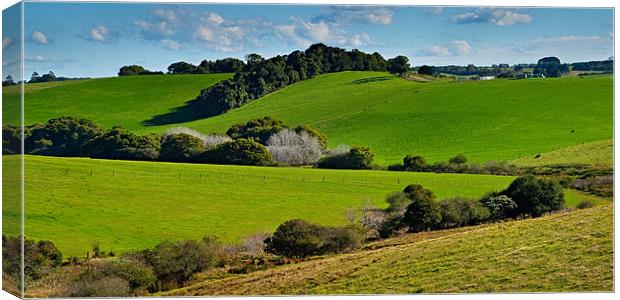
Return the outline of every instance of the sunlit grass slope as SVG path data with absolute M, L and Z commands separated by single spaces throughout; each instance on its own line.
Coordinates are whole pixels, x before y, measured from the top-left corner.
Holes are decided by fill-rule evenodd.
M 207 235 L 215 235 L 227 242 L 240 242 L 242 238 L 261 231 L 273 231 L 283 221 L 294 218 L 301 218 L 324 224 L 344 224 L 348 209 L 358 209 L 368 204 L 385 207 L 385 196 L 389 193 L 402 190 L 409 183 L 419 183 L 432 190 L 441 198 L 458 196 L 479 197 L 487 192 L 504 188 L 512 181 L 514 177 L 500 176 L 374 171 L 326 170 L 302 168 L 282 168 L 119 161 L 25 156 L 25 231 L 28 238 L 52 240 L 67 255 L 85 255 L 94 242 L 99 242 L 104 250 L 120 251 L 150 247 L 165 239 L 198 238 Z M 19 206 L 5 205 L 3 209 L 3 225 L 19 223 Z M 566 191 L 567 205 L 572 206 L 586 198 L 605 204 L 607 200 L 581 194 L 574 191 Z M 18 187 L 13 179 L 4 176 L 3 201 L 8 204 Z M 3 156 L 4 172 L 10 172 L 19 167 L 17 156 Z M 7 235 L 19 234 L 19 228 L 6 226 Z
M 601 167 L 611 167 L 613 164 L 613 140 L 606 140 L 582 144 L 578 145 L 562 148 L 548 152 L 540 153 L 540 157 L 536 158 L 537 155 L 532 155 L 511 161 L 513 163 L 522 166 L 538 166 L 543 165 L 566 164 L 575 163 L 584 164 L 588 164 Z
M 410 235 L 377 243 L 354 253 L 335 256 L 264 271 L 203 283 L 163 294 L 181 296 L 228 295 L 288 295 L 311 294 L 400 294 L 425 293 L 516 292 L 613 291 L 613 206 L 608 204 L 593 208 L 547 216 L 541 218 Z

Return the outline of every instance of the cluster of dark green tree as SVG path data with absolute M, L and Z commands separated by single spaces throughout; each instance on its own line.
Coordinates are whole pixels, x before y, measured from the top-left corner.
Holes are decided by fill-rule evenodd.
M 2 86 L 8 86 L 17 85 L 17 83 L 10 74 L 6 76 L 6 77 L 2 82 Z
M 143 75 L 160 75 L 164 73 L 160 71 L 151 71 L 141 66 L 137 65 L 130 65 L 128 66 L 124 66 L 119 69 L 118 76 L 122 76 Z
M 279 120 L 268 117 L 253 119 L 247 122 L 234 125 L 226 132 L 228 136 L 212 135 L 204 135 L 191 130 L 173 130 L 162 135 L 155 134 L 137 135 L 117 126 L 105 131 L 90 120 L 71 117 L 61 117 L 49 120 L 45 123 L 26 126 L 24 130 L 24 149 L 26 154 L 132 160 L 158 160 L 162 161 L 252 165 L 270 165 L 275 163 L 294 162 L 287 165 L 300 165 L 312 163 L 318 159 L 325 148 L 326 136 L 318 130 L 307 125 L 302 125 L 292 128 Z M 21 153 L 20 127 L 5 125 L 3 129 L 3 151 L 7 154 Z M 270 151 L 274 153 L 273 158 Z
M 441 173 L 455 173 L 478 174 L 507 175 L 518 175 L 521 171 L 517 166 L 504 162 L 496 162 L 492 161 L 483 164 L 469 163 L 466 157 L 462 153 L 451 158 L 446 162 L 438 162 L 431 164 L 428 163 L 424 157 L 416 155 L 408 155 L 403 158 L 403 163 L 391 165 L 387 169 L 394 171 L 430 172 Z
M 61 81 L 74 80 L 85 79 L 89 79 L 87 78 L 78 78 L 62 77 L 58 77 L 53 73 L 55 72 L 50 71 L 46 74 L 40 75 L 37 71 L 33 72 L 30 79 L 27 83 L 35 83 L 46 82 Z M 12 81 L 13 79 L 7 77 L 6 81 Z
M 333 151 L 319 161 L 316 166 L 319 168 L 334 169 L 370 169 L 373 167 L 374 153 L 371 149 L 367 147 L 358 146 L 344 151 Z
M 536 67 L 533 72 L 535 74 L 541 74 L 547 77 L 560 77 L 564 74 L 570 71 L 568 64 L 562 64 L 557 57 L 545 57 L 540 59 L 539 59 Z
M 383 238 L 395 236 L 405 232 L 416 232 L 473 225 L 509 218 L 530 217 L 539 217 L 546 213 L 564 208 L 564 199 L 562 187 L 559 183 L 551 180 L 538 178 L 532 175 L 516 178 L 504 191 L 490 193 L 479 199 L 452 198 L 438 201 L 433 192 L 418 184 L 409 185 L 402 191 L 387 196 L 388 208 L 382 211 L 367 210 L 361 222 L 378 237 Z
M 388 70 L 398 74 L 405 74 L 410 68 L 406 57 L 400 56 L 387 61 L 378 53 L 368 54 L 355 49 L 350 51 L 335 47 L 330 47 L 323 44 L 314 44 L 304 51 L 295 51 L 287 55 L 280 55 L 267 59 L 255 54 L 249 55 L 243 71 L 237 71 L 232 79 L 222 81 L 206 89 L 202 90 L 197 99 L 201 105 L 205 117 L 224 113 L 234 108 L 240 107 L 253 100 L 293 83 L 313 77 L 323 73 L 337 72 L 350 70 L 363 71 L 384 71 Z
M 62 261 L 62 254 L 51 241 L 36 241 L 24 238 L 24 275 L 27 279 L 26 282 L 41 279 L 61 265 Z M 9 276 L 13 282 L 21 282 L 20 277 L 21 277 L 22 249 L 21 238 L 17 236 L 8 237 L 2 234 L 2 265 L 3 275 Z
M 234 73 L 246 70 L 246 64 L 241 60 L 234 58 L 226 58 L 224 59 L 218 59 L 214 61 L 204 60 L 197 66 L 193 64 L 182 61 L 172 63 L 167 69 L 169 74 L 197 74 L 220 73 Z M 249 64 L 252 57 L 256 56 L 261 57 L 255 54 L 247 56 L 248 62 Z
M 581 71 L 596 71 L 609 72 L 613 72 L 614 61 L 613 59 L 609 59 L 607 60 L 599 61 L 577 62 L 576 62 L 570 65 L 572 65 L 572 70 Z

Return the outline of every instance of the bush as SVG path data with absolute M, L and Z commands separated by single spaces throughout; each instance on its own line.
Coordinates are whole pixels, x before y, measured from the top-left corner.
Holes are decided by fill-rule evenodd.
M 383 238 L 395 237 L 401 234 L 406 230 L 407 226 L 403 220 L 403 216 L 398 214 L 391 214 L 386 216 L 384 221 L 381 225 L 378 231 L 380 237 Z
M 476 200 L 460 198 L 454 198 L 450 199 L 443 199 L 439 204 L 441 215 L 441 228 L 450 228 L 457 227 L 480 224 L 489 218 L 490 214 L 489 210 Z
M 84 146 L 92 139 L 99 135 L 102 131 L 96 124 L 89 120 L 70 117 L 62 117 L 48 120 L 45 124 L 36 124 L 28 127 L 29 134 L 25 140 L 25 151 L 28 153 L 57 156 L 84 156 Z
M 435 201 L 435 197 L 432 191 L 424 188 L 418 184 L 413 184 L 406 187 L 403 191 L 411 201 L 405 212 L 403 221 L 408 226 L 410 231 L 415 232 L 423 231 L 436 228 L 441 223 L 441 214 L 438 203 Z
M 28 239 L 24 239 L 24 275 L 33 279 L 39 279 L 61 265 L 62 261 L 62 254 L 51 241 L 36 241 Z M 2 239 L 2 260 L 3 272 L 12 275 L 19 275 L 21 271 L 21 238 L 16 236 L 14 237 L 7 237 L 3 234 Z
M 253 119 L 245 123 L 240 123 L 232 126 L 226 133 L 229 136 L 234 139 L 241 139 L 239 138 L 251 139 L 261 144 L 266 145 L 267 142 L 271 135 L 289 127 L 281 121 L 265 115 L 265 117 Z
M 423 65 L 418 68 L 418 74 L 433 75 L 434 75 L 434 72 L 433 67 L 427 65 Z
M 116 159 L 137 160 L 154 160 L 158 158 L 161 145 L 160 144 L 160 136 L 152 135 L 139 136 L 125 130 L 124 128 L 117 126 L 101 135 L 96 137 L 88 142 L 85 146 L 85 152 L 92 158 Z
M 21 153 L 21 128 L 17 126 L 3 125 L 2 130 L 2 148 L 3 154 L 17 154 Z
M 391 194 L 386 197 L 386 201 L 388 204 L 388 208 L 385 210 L 390 213 L 396 213 L 403 214 L 407 207 L 411 202 L 411 198 L 410 200 L 407 195 L 403 192 L 396 192 Z
M 243 245 L 244 251 L 252 255 L 264 255 L 266 246 L 266 241 L 271 238 L 272 234 L 265 232 L 260 232 L 255 234 L 244 239 L 244 243 Z
M 228 164 L 251 165 L 266 165 L 273 161 L 270 152 L 264 146 L 250 139 L 245 139 L 241 138 L 217 146 L 213 149 L 208 151 L 203 154 L 201 160 L 209 163 Z
M 294 257 L 301 258 L 312 255 L 317 255 L 321 253 L 320 251 L 324 244 L 322 233 L 323 227 L 308 222 L 304 220 L 294 219 L 285 222 L 278 226 L 272 237 L 267 241 L 267 250 L 272 253 L 289 257 Z
M 403 161 L 403 165 L 404 169 L 408 171 L 421 172 L 425 171 L 427 164 L 426 160 L 423 157 L 419 156 L 408 155 L 404 157 Z
M 91 280 L 79 280 L 72 285 L 69 290 L 69 296 L 74 297 L 126 297 L 131 295 L 131 291 L 127 282 L 119 277 L 111 276 L 107 276 Z
M 231 138 L 227 136 L 214 134 L 210 135 L 206 135 L 202 133 L 192 129 L 185 127 L 175 127 L 166 131 L 165 135 L 178 134 L 185 134 L 193 136 L 201 140 L 203 143 L 206 150 L 212 149 L 219 145 L 232 140 Z
M 298 132 L 288 129 L 284 129 L 275 134 L 272 135 L 267 142 L 267 148 L 274 160 L 287 165 L 305 165 L 310 164 L 318 160 L 321 155 L 321 146 L 317 138 L 311 136 L 305 131 Z
M 459 154 L 453 157 L 449 160 L 449 163 L 454 164 L 464 164 L 467 162 L 467 158 L 462 154 Z
M 324 229 L 323 238 L 325 243 L 320 252 L 325 253 L 338 253 L 349 252 L 362 246 L 366 239 L 367 230 L 361 225 L 352 224 L 344 227 L 337 227 Z
M 511 214 L 512 210 L 514 210 L 517 206 L 515 202 L 508 196 L 493 192 L 485 196 L 481 200 L 481 204 L 488 209 L 491 219 L 496 220 L 502 219 Z
M 167 282 L 175 282 L 181 286 L 188 282 L 194 274 L 217 265 L 219 259 L 217 255 L 217 249 L 219 244 L 213 240 L 205 238 L 205 239 L 198 241 L 191 240 L 174 242 L 168 241 L 164 241 L 153 248 L 152 263 L 153 270 L 158 279 Z
M 197 156 L 205 151 L 204 143 L 201 139 L 185 133 L 178 134 L 173 134 L 165 135 L 162 139 L 160 155 L 160 159 L 167 161 L 183 162 L 194 160 Z
M 538 217 L 545 213 L 557 210 L 563 208 L 564 204 L 564 199 L 562 187 L 557 183 L 553 181 L 545 179 L 539 179 L 532 175 L 527 175 L 518 178 L 513 181 L 508 188 L 501 193 L 511 198 L 516 203 L 517 207 L 512 211 L 513 215 L 530 215 L 534 217 Z
M 372 162 L 374 158 L 374 154 L 369 148 L 365 147 L 354 147 L 347 152 L 348 153 L 338 155 L 330 156 L 326 157 L 322 159 L 317 163 L 317 167 L 321 168 L 340 169 L 370 169 L 372 166 Z

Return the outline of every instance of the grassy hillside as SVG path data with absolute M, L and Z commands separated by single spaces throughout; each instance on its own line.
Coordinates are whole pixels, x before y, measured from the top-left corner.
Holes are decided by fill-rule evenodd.
M 324 224 L 341 224 L 345 222 L 347 210 L 360 208 L 367 204 L 385 206 L 385 196 L 411 183 L 419 183 L 433 190 L 439 198 L 457 196 L 478 197 L 489 191 L 502 189 L 512 181 L 513 177 L 497 176 L 373 171 L 324 170 L 303 168 L 278 168 L 118 161 L 25 156 L 25 208 L 26 236 L 36 239 L 50 239 L 67 255 L 84 255 L 95 241 L 104 249 L 117 251 L 149 247 L 164 239 L 198 238 L 207 235 L 217 235 L 227 242 L 240 242 L 242 238 L 261 231 L 272 231 L 283 221 L 294 218 L 301 218 Z M 17 181 L 3 176 L 3 202 L 7 204 L 3 209 L 3 225 L 19 223 L 19 208 L 10 197 L 16 194 Z M 607 201 L 567 190 L 567 202 L 571 207 L 586 197 L 598 203 Z M 3 156 L 4 172 L 14 172 L 19 166 L 17 156 Z M 5 230 L 8 235 L 17 235 L 20 228 L 6 225 Z
M 590 209 L 551 215 L 542 218 L 450 230 L 416 234 L 377 243 L 354 253 L 335 256 L 269 270 L 198 284 L 188 288 L 165 293 L 165 295 L 189 296 L 216 295 L 288 295 L 311 294 L 399 294 L 424 293 L 505 292 L 613 291 L 613 205 L 604 205 Z
M 26 123 L 39 122 L 61 115 L 75 115 L 92 119 L 103 126 L 122 125 L 136 132 L 162 132 L 170 126 L 188 126 L 206 133 L 223 132 L 232 124 L 267 115 L 282 119 L 292 125 L 306 123 L 318 127 L 327 134 L 331 147 L 341 143 L 370 146 L 377 154 L 376 161 L 381 164 L 400 162 L 403 156 L 410 153 L 420 154 L 432 161 L 446 159 L 458 153 L 465 153 L 472 161 L 507 160 L 533 156 L 538 153 L 594 141 L 612 139 L 613 111 L 612 76 L 597 76 L 581 78 L 476 81 L 466 82 L 437 81 L 424 83 L 406 80 L 383 73 L 371 72 L 344 72 L 324 75 L 292 85 L 241 108 L 216 117 L 162 126 L 146 126 L 143 121 L 174 111 L 196 96 L 200 89 L 230 75 L 210 75 L 146 76 L 98 79 L 74 82 L 26 85 Z M 12 102 L 17 94 L 10 88 L 2 89 Z M 9 122 L 15 122 L 19 116 L 15 115 Z
M 573 163 L 588 164 L 605 167 L 609 167 L 613 166 L 613 140 L 604 140 L 563 148 L 548 152 L 541 153 L 539 158 L 535 158 L 535 156 L 524 157 L 512 161 L 512 163 L 521 166 L 535 166 Z
M 353 145 L 368 145 L 376 151 L 378 162 L 383 164 L 399 162 L 406 153 L 420 154 L 432 160 L 443 160 L 462 152 L 474 161 L 507 160 L 586 142 L 612 138 L 613 116 L 612 78 L 608 77 L 454 82 L 441 81 L 426 83 L 408 81 L 382 73 L 362 72 L 345 72 L 326 75 L 296 84 L 232 112 L 212 118 L 191 122 L 186 125 L 206 132 L 217 131 L 222 132 L 233 123 L 264 115 L 270 115 L 292 124 L 307 123 L 318 127 L 326 133 L 332 146 L 342 143 Z
M 231 74 L 208 74 L 204 75 L 167 75 L 135 76 L 30 84 L 25 85 L 25 121 L 27 125 L 37 122 L 44 122 L 51 118 L 67 115 L 86 118 L 96 121 L 100 126 L 109 127 L 120 125 L 134 131 L 152 131 L 141 122 L 151 119 L 155 115 L 164 114 L 176 108 L 184 105 L 187 101 L 192 100 L 199 94 L 200 90 L 231 76 Z M 19 100 L 19 86 L 3 87 L 3 110 L 5 118 L 4 123 L 15 124 L 19 123 L 19 106 L 9 104 Z

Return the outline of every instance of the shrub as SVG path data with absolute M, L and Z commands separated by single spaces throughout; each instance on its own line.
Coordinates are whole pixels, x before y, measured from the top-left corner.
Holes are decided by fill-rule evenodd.
M 311 136 L 317 139 L 322 149 L 326 149 L 325 148 L 327 144 L 327 136 L 317 129 L 305 124 L 303 124 L 298 126 L 293 130 L 298 133 L 306 132 L 307 133 Z
M 417 72 L 419 73 L 417 74 L 434 75 L 434 72 L 433 67 L 427 65 L 423 65 L 419 67 Z
M 404 223 L 402 215 L 395 214 L 391 214 L 386 216 L 384 221 L 381 225 L 378 231 L 381 238 L 385 238 L 394 237 L 399 235 L 403 233 L 407 228 L 407 224 Z
M 131 295 L 131 291 L 127 282 L 119 277 L 111 276 L 107 276 L 91 280 L 80 280 L 75 282 L 69 289 L 69 296 L 74 297 L 125 297 Z
M 404 157 L 403 162 L 403 166 L 405 170 L 409 171 L 420 172 L 425 171 L 427 164 L 426 160 L 423 157 L 419 156 L 408 155 Z
M 265 253 L 266 241 L 271 238 L 272 234 L 265 232 L 260 232 L 255 234 L 244 239 L 243 247 L 246 252 L 252 255 L 261 255 Z
M 226 134 L 234 139 L 238 139 L 242 138 L 247 139 L 252 139 L 259 143 L 265 145 L 271 135 L 289 127 L 281 121 L 265 115 L 265 117 L 253 119 L 245 123 L 241 123 L 234 125 L 227 130 Z
M 488 209 L 491 219 L 496 220 L 502 219 L 509 215 L 517 206 L 515 202 L 508 196 L 493 192 L 485 196 L 481 200 L 481 204 Z
M 251 139 L 245 139 L 241 138 L 217 146 L 213 149 L 208 151 L 203 154 L 201 160 L 212 163 L 227 164 L 254 165 L 264 165 L 269 163 L 273 160 L 267 148 Z
M 206 135 L 198 131 L 185 127 L 175 127 L 166 131 L 165 135 L 178 134 L 185 134 L 193 136 L 201 140 L 203 143 L 206 150 L 212 149 L 219 145 L 232 140 L 231 138 L 227 136 L 214 134 Z
M 434 200 L 435 198 L 434 194 L 429 190 L 424 188 L 418 184 L 413 184 L 406 187 L 403 191 L 411 201 L 405 212 L 403 220 L 406 225 L 408 225 L 410 231 L 417 232 L 436 228 L 440 224 L 441 218 L 441 214 L 438 203 Z
M 113 263 L 113 268 L 111 273 L 126 281 L 132 292 L 149 290 L 151 292 L 156 291 L 155 287 L 157 279 L 153 271 L 149 266 L 137 261 L 125 260 L 121 259 Z
M 178 134 L 171 134 L 165 135 L 162 139 L 160 155 L 160 159 L 168 161 L 174 161 L 181 162 L 194 160 L 196 156 L 204 152 L 205 150 L 204 144 L 202 140 L 194 136 L 183 133 Z
M 454 198 L 450 199 L 445 199 L 439 202 L 439 204 L 441 215 L 441 227 L 448 228 L 458 227 L 478 224 L 488 219 L 490 215 L 489 210 L 476 200 L 460 198 Z
M 62 254 L 51 241 L 36 241 L 28 239 L 24 239 L 24 275 L 33 279 L 39 279 L 61 265 L 62 261 Z M 21 271 L 21 238 L 16 236 L 14 237 L 7 237 L 3 234 L 2 239 L 2 260 L 3 272 L 12 275 L 19 275 Z
M 204 239 L 199 241 L 190 240 L 177 242 L 165 241 L 159 244 L 153 249 L 152 264 L 153 270 L 159 280 L 171 282 L 175 282 L 181 286 L 188 282 L 188 281 L 194 273 L 199 272 L 217 265 L 218 259 L 217 252 L 218 244 L 210 239 Z
M 324 241 L 322 235 L 323 228 L 318 225 L 312 224 L 304 220 L 294 219 L 285 222 L 278 226 L 272 237 L 268 241 L 267 246 L 267 250 L 275 254 L 291 257 L 296 257 L 300 258 L 312 255 L 320 254 L 320 250 L 324 245 Z
M 507 189 L 502 192 L 502 194 L 508 196 L 516 203 L 517 207 L 512 211 L 514 215 L 530 215 L 534 217 L 542 216 L 542 214 L 563 208 L 564 204 L 564 199 L 562 187 L 556 182 L 546 179 L 539 179 L 532 175 L 528 175 L 518 178 L 513 181 Z
M 317 163 L 317 167 L 321 168 L 342 169 L 367 169 L 371 168 L 374 154 L 369 148 L 365 147 L 354 147 L 347 152 L 348 153 L 338 155 L 330 156 L 326 157 L 322 159 Z
M 467 158 L 462 154 L 459 154 L 455 156 L 451 158 L 450 157 L 449 163 L 454 164 L 464 164 L 467 162 Z
M 313 163 L 321 157 L 321 146 L 317 138 L 311 136 L 305 131 L 298 132 L 288 129 L 284 129 L 275 134 L 272 135 L 267 142 L 267 148 L 271 155 L 275 161 L 289 165 L 305 165 Z
M 17 154 L 21 153 L 21 128 L 17 126 L 7 125 L 3 125 L 2 130 L 2 148 L 3 154 Z
M 391 194 L 386 197 L 386 202 L 388 203 L 388 207 L 385 211 L 392 213 L 398 213 L 402 214 L 406 209 L 407 206 L 411 203 L 411 199 L 403 192 L 396 192 Z
M 160 136 L 152 135 L 139 136 L 129 132 L 124 128 L 117 126 L 96 137 L 88 142 L 85 146 L 85 152 L 92 158 L 118 159 L 139 160 L 154 160 L 158 158 L 160 149 Z
M 385 211 L 384 211 L 375 207 L 370 206 L 366 206 L 362 209 L 361 224 L 367 229 L 367 236 L 370 238 L 380 238 L 380 230 L 384 223 L 388 215 Z
M 358 248 L 366 241 L 367 230 L 363 226 L 355 224 L 351 224 L 344 227 L 337 227 L 324 229 L 323 238 L 325 240 L 324 245 L 321 249 L 320 253 L 339 253 L 348 252 Z
M 25 141 L 25 151 L 28 153 L 57 156 L 81 156 L 85 155 L 83 150 L 87 142 L 99 135 L 102 131 L 96 124 L 89 120 L 71 117 L 62 117 L 48 120 L 45 124 L 36 124 L 28 127 L 29 133 Z

